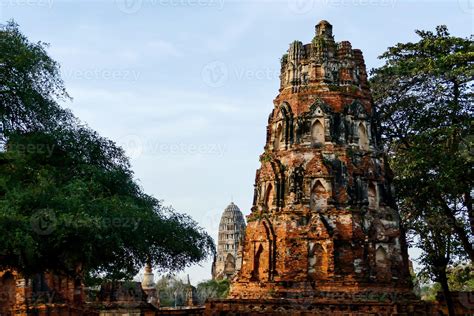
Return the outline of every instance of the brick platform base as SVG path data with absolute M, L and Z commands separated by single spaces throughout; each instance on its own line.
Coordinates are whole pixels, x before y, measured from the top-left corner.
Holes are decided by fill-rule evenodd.
M 242 316 L 247 315 L 281 315 L 308 316 L 312 315 L 325 316 L 359 316 L 366 315 L 389 316 L 395 315 L 402 316 L 428 316 L 437 315 L 432 305 L 428 303 L 420 301 L 392 302 L 365 302 L 321 301 L 310 301 L 303 299 L 273 299 L 255 300 L 251 299 L 247 300 L 237 299 L 209 300 L 206 304 L 205 315 L 211 316 L 220 315 Z

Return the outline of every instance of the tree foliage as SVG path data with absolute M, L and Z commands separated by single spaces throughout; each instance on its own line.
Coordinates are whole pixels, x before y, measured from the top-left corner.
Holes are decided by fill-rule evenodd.
M 457 264 L 452 266 L 447 269 L 449 287 L 451 291 L 457 291 L 474 292 L 474 266 L 471 264 Z M 441 287 L 439 283 L 435 283 L 429 282 L 424 274 L 419 274 L 417 277 L 421 284 L 421 295 L 422 299 L 429 300 L 435 300 L 436 298 L 437 292 L 441 291 Z
M 211 298 L 226 298 L 229 292 L 230 288 L 230 281 L 227 279 L 218 280 L 210 279 L 212 280 L 203 281 L 197 285 L 197 290 L 200 301 L 204 303 L 206 299 Z
M 11 21 L 0 30 L 0 92 L 1 100 L 0 115 L 1 121 L 6 132 L 13 131 L 28 131 L 50 129 L 61 123 L 65 123 L 73 119 L 71 114 L 58 105 L 57 100 L 69 99 L 60 76 L 59 64 L 49 57 L 46 51 L 48 45 L 42 42 L 32 43 L 20 32 L 18 25 Z
M 157 281 L 156 286 L 157 292 L 159 296 L 160 302 L 160 306 L 165 307 L 184 306 L 186 303 L 186 297 L 188 286 L 184 281 L 174 276 L 168 275 L 169 276 L 164 276 Z
M 133 277 L 149 258 L 154 266 L 162 270 L 179 270 L 204 259 L 215 252 L 212 238 L 189 217 L 176 212 L 142 190 L 135 180 L 129 162 L 122 149 L 84 125 L 68 111 L 61 108 L 58 101 L 68 97 L 59 74 L 59 65 L 47 55 L 45 43 L 30 43 L 14 23 L 10 22 L 0 33 L 0 110 L 5 148 L 0 154 L 0 249 L 0 269 L 11 268 L 28 275 L 48 270 L 83 276 L 98 276 L 116 279 Z
M 447 286 L 446 269 L 454 258 L 474 258 L 474 215 L 472 207 L 473 175 L 473 151 L 472 147 L 474 62 L 474 43 L 472 38 L 462 38 L 451 36 L 446 26 L 437 26 L 436 32 L 426 31 L 415 31 L 420 38 L 418 42 L 401 43 L 389 48 L 380 58 L 385 60 L 385 65 L 372 71 L 371 85 L 380 122 L 382 135 L 387 145 L 391 166 L 394 172 L 399 205 L 404 225 L 412 239 L 423 252 L 421 259 L 430 274 L 437 281 L 442 282 L 445 290 Z
M 461 291 L 474 292 L 474 264 L 462 264 L 462 263 L 453 266 L 448 269 L 448 280 L 450 288 L 454 291 Z
M 174 276 L 168 275 L 169 276 L 164 276 L 157 281 L 156 286 L 157 291 L 159 294 L 160 302 L 160 306 L 164 307 L 183 306 L 186 304 L 186 297 L 191 285 L 184 281 Z M 198 305 L 204 305 L 207 299 L 212 298 L 223 298 L 227 297 L 230 287 L 230 282 L 228 279 L 218 280 L 209 280 L 203 281 L 196 285 L 195 293 Z

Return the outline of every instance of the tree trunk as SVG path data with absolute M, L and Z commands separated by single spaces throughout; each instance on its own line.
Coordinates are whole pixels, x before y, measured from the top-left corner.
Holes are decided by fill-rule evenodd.
M 83 294 L 83 283 L 84 275 L 83 268 L 81 263 L 77 263 L 76 266 L 74 280 L 73 278 L 74 285 L 73 302 L 77 305 L 82 305 L 84 300 Z
M 438 281 L 440 282 L 447 307 L 448 307 L 448 315 L 451 316 L 455 316 L 455 314 L 454 303 L 449 288 L 445 267 L 443 268 L 438 269 Z
M 469 220 L 470 224 L 471 234 L 474 235 L 474 212 L 472 202 L 471 193 L 469 192 L 467 192 L 464 194 L 465 198 L 465 205 L 468 211 Z
M 472 262 L 474 262 L 474 246 L 470 243 L 468 235 L 464 228 L 457 224 L 457 220 L 453 213 L 451 209 L 444 201 L 441 196 L 438 196 L 442 208 L 444 213 L 448 220 L 448 222 L 456 234 L 459 238 L 464 249 Z

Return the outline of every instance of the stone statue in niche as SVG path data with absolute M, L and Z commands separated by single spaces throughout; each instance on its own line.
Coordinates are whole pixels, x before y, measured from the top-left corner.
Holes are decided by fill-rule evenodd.
M 380 205 L 384 205 L 388 204 L 389 205 L 393 205 L 394 203 L 390 194 L 390 186 L 389 186 L 385 184 L 379 184 L 378 189 L 379 187 L 379 200 Z
M 299 167 L 295 167 L 291 173 L 289 178 L 290 182 L 290 192 L 294 193 L 295 195 L 295 203 L 299 203 L 303 197 L 303 186 L 304 172 L 304 168 L 301 166 L 297 166 Z
M 302 117 L 298 117 L 296 123 L 295 131 L 296 137 L 296 143 L 300 143 L 301 141 L 302 136 L 304 133 L 305 128 L 304 127 L 304 121 Z
M 351 143 L 353 142 L 353 134 L 354 136 L 353 129 L 354 127 L 352 122 L 346 119 L 345 121 L 344 119 L 344 126 L 345 136 L 346 142 L 350 144 Z
M 254 185 L 254 198 L 253 205 L 257 205 L 257 203 L 261 196 L 261 189 L 259 185 Z
M 377 136 L 379 134 L 377 130 L 377 123 L 376 121 L 372 119 L 370 122 L 371 140 L 374 145 L 374 147 L 377 147 L 379 142 L 379 140 Z
M 368 190 L 364 189 L 364 184 L 360 176 L 356 176 L 354 180 L 353 184 L 349 191 L 349 194 L 354 203 L 361 203 L 365 201 L 366 199 L 364 195 L 364 192 Z
M 296 195 L 297 201 L 300 201 L 303 197 L 303 188 L 304 172 L 304 168 L 301 166 L 300 166 L 296 169 L 296 173 L 295 176 L 297 180 L 296 185 L 297 183 L 296 190 Z
M 289 177 L 289 186 L 290 192 L 295 193 L 296 191 L 296 183 L 295 170 L 292 170 Z
M 345 124 L 344 120 L 339 113 L 335 113 L 331 120 L 332 131 L 332 135 L 331 136 L 334 142 L 341 144 L 345 142 Z
M 332 74 L 332 79 L 331 77 L 332 82 L 337 83 L 339 80 L 339 71 L 336 69 L 335 69 L 331 72 Z
M 360 82 L 360 71 L 359 67 L 356 67 L 355 69 L 354 76 L 356 85 L 357 84 L 361 83 Z
M 376 175 L 378 176 L 380 175 L 382 170 L 381 171 L 381 167 L 378 159 L 373 157 L 372 162 L 375 168 L 375 170 L 374 170 Z

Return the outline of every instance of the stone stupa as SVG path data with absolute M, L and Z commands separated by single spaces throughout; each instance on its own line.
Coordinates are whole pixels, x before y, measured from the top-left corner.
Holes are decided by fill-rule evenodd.
M 220 312 L 244 315 L 254 313 L 296 315 L 373 315 L 428 315 L 429 306 L 419 301 L 413 293 L 405 238 L 395 206 L 390 174 L 380 140 L 362 52 L 346 41 L 335 42 L 331 24 L 323 20 L 316 25 L 316 33 L 310 44 L 294 41 L 281 60 L 280 88 L 268 121 L 265 151 L 260 157 L 261 166 L 256 175 L 254 200 L 251 214 L 247 218 L 242 267 L 232 284 L 228 300 L 210 300 L 205 313 L 212 315 Z

